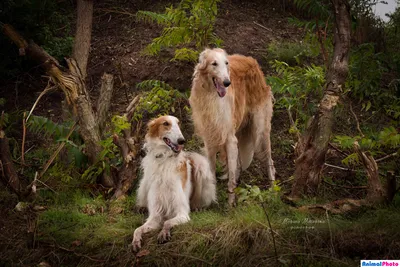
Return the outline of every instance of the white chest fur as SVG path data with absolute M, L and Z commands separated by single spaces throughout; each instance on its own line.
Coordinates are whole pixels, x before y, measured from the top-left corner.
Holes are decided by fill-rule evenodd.
M 170 153 L 160 154 L 149 153 L 142 161 L 143 176 L 138 191 L 137 200 L 138 206 L 147 207 L 150 211 L 154 210 L 168 218 L 172 217 L 182 210 L 189 212 L 190 208 L 189 203 L 189 199 L 191 191 L 191 185 L 189 182 L 183 183 L 184 176 L 186 175 L 186 179 L 190 179 L 190 167 L 183 151 L 178 156 Z M 183 164 L 186 174 L 178 171 L 182 169 Z

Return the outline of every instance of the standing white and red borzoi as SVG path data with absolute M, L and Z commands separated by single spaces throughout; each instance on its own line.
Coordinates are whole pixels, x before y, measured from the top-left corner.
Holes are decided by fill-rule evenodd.
M 234 204 L 235 198 L 234 191 L 236 187 L 240 169 L 245 170 L 250 164 L 254 155 L 261 160 L 265 167 L 270 180 L 275 180 L 275 171 L 271 154 L 271 147 L 270 136 L 273 108 L 271 88 L 266 84 L 264 75 L 257 62 L 254 58 L 240 55 L 228 55 L 223 49 L 207 49 L 200 54 L 199 61 L 194 71 L 191 93 L 189 100 L 192 108 L 192 116 L 196 132 L 203 140 L 212 171 L 215 173 L 216 155 L 219 151 L 225 160 L 228 168 L 228 183 L 229 203 Z
M 190 209 L 196 209 L 209 206 L 211 203 L 216 201 L 216 183 L 215 178 L 211 171 L 209 163 L 205 157 L 199 154 L 186 152 L 182 151 L 183 145 L 185 141 L 178 124 L 179 122 L 177 118 L 172 116 L 163 116 L 151 121 L 148 125 L 148 131 L 145 138 L 146 141 L 144 147 L 147 153 L 142 161 L 143 177 L 140 183 L 137 194 L 137 205 L 140 207 L 146 207 L 149 212 L 149 216 L 145 223 L 134 231 L 132 245 L 135 252 L 141 247 L 142 234 L 163 227 L 158 236 L 158 241 L 162 243 L 170 239 L 170 229 L 175 226 L 190 221 L 189 217 Z

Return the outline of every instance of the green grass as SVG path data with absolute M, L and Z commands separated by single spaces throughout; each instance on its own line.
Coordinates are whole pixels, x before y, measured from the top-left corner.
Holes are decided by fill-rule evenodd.
M 400 234 L 397 227 L 400 220 L 399 196 L 395 199 L 393 205 L 361 210 L 356 213 L 337 216 L 302 212 L 281 202 L 279 196 L 270 197 L 265 205 L 266 211 L 261 206 L 253 201 L 241 203 L 236 208 L 229 208 L 222 196 L 225 191 L 224 182 L 219 184 L 219 203 L 212 205 L 208 210 L 191 213 L 191 222 L 175 227 L 172 231 L 172 241 L 161 245 L 157 243 L 157 230 L 146 234 L 143 239 L 143 251 L 148 251 L 147 255 L 140 257 L 131 252 L 130 245 L 134 230 L 146 220 L 147 214 L 139 213 L 135 207 L 135 195 L 129 196 L 122 200 L 111 202 L 99 197 L 93 197 L 88 192 L 74 189 L 56 194 L 42 189 L 36 204 L 45 204 L 48 208 L 39 214 L 35 238 L 37 246 L 35 250 L 28 249 L 25 244 L 17 246 L 15 252 L 6 254 L 5 262 L 18 262 L 15 255 L 21 255 L 21 262 L 33 266 L 44 260 L 55 266 L 92 266 L 98 264 L 109 266 L 123 266 L 137 264 L 148 266 L 273 266 L 358 266 L 360 258 L 399 258 Z M 10 194 L 1 194 L 3 204 L 14 200 Z M 313 204 L 320 201 L 315 199 L 305 199 L 302 204 Z M 275 243 L 278 257 L 276 259 L 272 233 L 274 233 Z M 265 212 L 267 212 L 274 232 L 270 228 Z
M 276 260 L 272 236 L 264 210 L 258 203 L 239 204 L 237 208 L 228 208 L 223 201 L 204 211 L 192 213 L 190 222 L 174 228 L 172 234 L 172 240 L 166 244 L 157 244 L 157 231 L 145 235 L 143 241 L 143 249 L 149 251 L 148 255 L 138 258 L 131 252 L 129 247 L 134 229 L 143 223 L 148 215 L 136 212 L 134 208 L 135 196 L 130 196 L 121 201 L 111 203 L 99 197 L 94 198 L 80 191 L 69 193 L 50 194 L 46 196 L 50 204 L 47 210 L 40 214 L 38 228 L 38 241 L 46 243 L 54 243 L 75 253 L 75 260 L 72 265 L 89 266 L 93 264 L 92 260 L 81 255 L 86 255 L 93 259 L 107 261 L 109 265 L 124 265 L 139 261 L 142 265 L 183 266 L 246 266 L 275 264 Z M 279 261 L 282 266 L 348 266 L 356 265 L 360 257 L 395 258 L 400 256 L 394 249 L 399 245 L 400 235 L 397 230 L 400 217 L 399 207 L 393 206 L 380 209 L 363 211 L 351 216 L 315 215 L 298 211 L 282 203 L 277 198 L 269 201 L 266 206 L 274 234 Z M 77 240 L 81 243 L 76 249 L 73 243 Z M 375 251 L 368 248 L 371 243 Z M 315 203 L 314 199 L 307 203 Z

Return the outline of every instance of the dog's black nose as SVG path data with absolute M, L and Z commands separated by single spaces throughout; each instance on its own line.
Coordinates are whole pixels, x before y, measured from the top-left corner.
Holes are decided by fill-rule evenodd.
M 230 81 L 226 79 L 226 80 L 223 81 L 224 86 L 227 87 L 232 83 Z
M 184 142 L 186 142 L 184 138 L 179 138 L 177 141 L 179 145 L 182 145 L 186 143 Z

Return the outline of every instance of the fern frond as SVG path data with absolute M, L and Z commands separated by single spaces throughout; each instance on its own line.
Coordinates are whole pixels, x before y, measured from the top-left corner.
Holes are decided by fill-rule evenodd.
M 152 40 L 152 43 L 146 46 L 143 52 L 148 55 L 157 55 L 163 48 L 170 47 L 175 47 L 178 51 L 175 54 L 174 60 L 182 59 L 183 60 L 191 60 L 194 54 L 189 50 L 179 50 L 184 46 L 188 44 L 195 44 L 198 51 L 211 43 L 221 47 L 222 41 L 216 37 L 213 31 L 213 27 L 217 13 L 217 4 L 221 0 L 182 0 L 176 8 L 172 7 L 166 8 L 165 12 L 161 14 L 147 11 L 138 11 L 137 16 L 138 20 L 149 22 L 153 22 L 165 26 L 160 36 Z
M 158 24 L 159 25 L 163 25 L 167 26 L 170 25 L 170 21 L 167 16 L 168 15 L 153 12 L 147 11 L 139 11 L 136 13 L 136 17 L 138 21 L 143 21 L 147 23 L 149 23 L 153 22 Z
M 46 137 L 53 136 L 55 140 L 64 139 L 68 134 L 70 130 L 71 126 L 67 125 L 58 124 L 42 116 L 31 116 L 27 124 L 28 129 L 33 132 L 38 134 L 39 133 L 43 133 Z M 79 135 L 75 130 L 73 134 L 70 139 L 74 139 L 79 138 Z
M 175 50 L 175 55 L 173 59 L 171 61 L 179 60 L 186 61 L 193 61 L 193 62 L 197 61 L 199 54 L 199 52 L 192 49 L 186 48 L 183 48 Z
M 294 0 L 294 3 L 297 8 L 308 13 L 309 15 L 323 19 L 328 18 L 330 14 L 330 3 L 329 1 L 319 0 Z
M 186 44 L 191 42 L 192 38 L 186 28 L 187 27 L 167 27 L 169 28 L 164 28 L 163 32 L 161 36 L 154 39 L 152 43 L 147 46 L 144 50 L 144 53 L 150 55 L 155 55 L 159 53 L 162 48 L 167 47 L 175 46 L 179 44 Z

